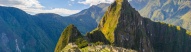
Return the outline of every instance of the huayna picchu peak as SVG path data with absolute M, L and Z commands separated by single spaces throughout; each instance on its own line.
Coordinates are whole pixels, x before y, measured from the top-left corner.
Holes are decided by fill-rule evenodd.
M 69 43 L 76 42 L 79 38 L 79 41 L 83 41 L 83 37 L 76 27 L 73 25 L 71 24 L 67 27 L 66 28 L 62 33 L 60 37 L 60 39 L 59 39 L 54 52 L 58 52 L 62 51 L 63 48 Z M 85 44 L 85 46 L 86 46 L 86 45 Z
M 109 6 L 107 11 L 106 11 L 97 28 L 91 32 L 86 34 L 85 36 L 81 36 L 84 38 L 82 38 L 85 44 L 84 45 L 88 44 L 87 48 L 86 46 L 78 48 L 78 51 L 84 52 L 84 49 L 86 49 L 90 51 L 94 50 L 100 52 L 98 51 L 108 50 L 104 48 L 109 48 L 109 50 L 107 51 L 111 52 L 113 51 L 115 47 L 119 47 L 122 49 L 123 47 L 123 51 L 120 51 L 122 50 L 116 48 L 115 51 L 122 52 L 130 51 L 134 52 L 138 51 L 136 52 L 191 52 L 191 43 L 191 39 L 188 33 L 187 34 L 188 31 L 178 26 L 174 26 L 169 24 L 167 24 L 160 22 L 154 22 L 149 19 L 145 18 L 144 18 L 140 15 L 138 11 L 137 11 L 133 8 L 131 6 L 127 0 L 117 0 Z M 62 34 L 61 37 L 65 36 L 67 39 L 61 38 L 59 39 L 63 41 L 59 41 L 55 50 L 56 51 L 60 51 L 56 49 L 61 46 L 63 47 L 60 48 L 64 50 L 67 48 L 65 48 L 61 45 L 68 47 L 70 44 L 67 46 L 66 45 L 65 43 L 60 44 L 60 42 L 66 42 L 70 40 L 71 38 L 71 36 L 67 36 L 70 34 L 71 35 L 79 34 L 80 37 L 80 33 L 75 31 L 73 33 L 69 31 L 66 30 L 70 28 L 66 28 Z M 103 49 L 97 49 L 99 50 L 93 49 L 91 49 L 92 47 L 88 45 L 93 45 L 100 45 Z M 80 39 L 75 36 L 72 37 L 75 37 L 74 39 Z M 73 43 L 77 45 L 79 47 L 74 41 Z

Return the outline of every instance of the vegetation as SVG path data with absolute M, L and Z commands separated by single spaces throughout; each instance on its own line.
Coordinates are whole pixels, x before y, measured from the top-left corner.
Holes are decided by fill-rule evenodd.
M 98 30 L 95 30 L 90 33 L 88 33 L 87 32 L 86 37 L 88 37 L 90 43 L 103 42 L 105 44 L 110 44 L 110 43 L 106 38 L 102 32 Z
M 97 45 L 104 45 L 104 43 L 99 41 L 93 44 L 96 46 Z
M 186 33 L 191 36 L 191 32 L 187 30 Z
M 77 38 L 79 39 L 76 39 L 75 43 L 79 48 L 83 48 L 87 46 L 88 46 L 88 42 L 86 40 L 82 38 Z
M 181 27 L 180 26 L 176 26 L 177 30 L 181 30 Z
M 158 1 L 160 0 L 134 0 L 129 3 L 131 3 L 133 7 L 137 9 L 138 8 L 139 13 L 140 11 L 141 16 L 149 18 L 154 21 L 161 22 L 163 22 L 177 26 L 180 26 L 184 28 L 184 29 L 191 30 L 191 22 L 190 18 L 191 19 L 190 15 L 191 11 L 190 12 L 191 8 L 190 1 L 186 0 L 162 0 Z
M 55 52 L 60 52 L 68 43 L 72 42 L 76 42 L 77 46 L 78 44 L 80 48 L 81 47 L 85 46 L 85 45 L 87 42 L 82 39 L 83 36 L 81 34 L 74 25 L 73 26 L 72 24 L 68 26 L 63 32 L 60 37 L 55 49 Z M 78 42 L 81 41 L 83 42 Z
M 120 15 L 121 10 L 120 12 L 122 4 L 122 2 L 121 4 L 122 0 L 117 0 L 120 2 L 114 2 L 114 4 L 112 4 L 106 12 L 108 14 L 105 14 L 100 22 L 99 27 L 100 25 L 100 29 L 106 38 L 106 39 L 110 41 L 110 43 L 113 43 L 114 41 L 114 33 L 113 33 L 115 29 L 118 22 L 117 18 L 118 20 Z
M 166 23 L 162 24 L 158 22 L 154 22 L 150 23 L 147 23 L 152 21 L 150 20 L 146 22 L 146 24 L 150 24 L 147 29 L 147 32 L 151 32 L 152 33 L 148 33 L 148 36 L 152 39 L 151 41 L 153 45 L 152 45 L 156 52 L 157 51 L 162 51 L 160 50 L 169 51 L 186 51 L 183 49 L 177 49 L 180 47 L 189 47 L 191 46 L 186 46 L 186 44 L 190 44 L 189 41 L 190 43 L 189 39 L 190 35 L 189 37 L 189 31 L 187 30 L 185 30 L 179 26 L 169 25 L 171 24 L 164 24 Z M 155 31 L 150 31 L 153 29 Z M 179 42 L 184 42 L 183 44 Z M 186 50 L 189 51 L 191 50 Z M 178 45 L 180 46 L 177 46 Z

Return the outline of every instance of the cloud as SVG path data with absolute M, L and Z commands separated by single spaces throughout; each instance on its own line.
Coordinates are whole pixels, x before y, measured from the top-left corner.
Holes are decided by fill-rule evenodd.
M 69 0 L 72 1 L 76 1 L 74 0 Z
M 58 14 L 64 16 L 66 16 L 77 13 L 81 10 L 70 10 L 62 8 L 55 8 L 50 10 L 34 9 L 23 9 L 26 11 L 30 13 L 30 14 L 43 13 L 53 13 Z
M 72 6 L 72 4 L 67 4 L 70 6 Z
M 41 3 L 37 1 L 39 0 L 0 0 L 0 6 L 2 6 L 15 7 L 21 9 L 27 12 L 28 13 L 33 15 L 39 13 L 55 13 L 61 15 L 69 15 L 74 14 L 79 12 L 81 10 L 71 10 L 63 8 L 57 8 L 46 10 L 44 9 L 47 8 L 43 6 L 40 4 Z M 71 0 L 73 1 L 75 0 Z
M 96 5 L 102 3 L 111 3 L 115 1 L 113 0 L 87 0 L 78 2 L 79 3 L 88 5 L 93 6 L 91 5 Z
M 7 6 L 17 7 L 20 8 L 24 7 L 27 8 L 27 7 L 39 9 L 45 7 L 43 6 L 36 0 L 0 0 L 0 5 Z

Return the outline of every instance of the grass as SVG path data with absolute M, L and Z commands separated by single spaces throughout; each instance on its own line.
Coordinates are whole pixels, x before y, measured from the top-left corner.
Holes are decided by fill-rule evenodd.
M 72 25 L 70 25 L 67 27 L 66 28 L 62 33 L 59 39 L 55 49 L 55 52 L 59 52 L 64 48 L 65 48 L 66 45 L 70 42 L 75 42 L 76 40 L 76 43 L 80 48 L 86 45 L 87 43 L 87 41 L 84 41 L 82 38 L 81 34 L 80 33 L 75 26 L 71 24 Z M 77 36 L 71 36 L 75 33 L 77 33 Z
M 83 48 L 87 46 L 88 46 L 88 42 L 84 39 L 83 38 L 79 38 L 77 39 L 76 39 L 75 43 L 78 47 L 79 48 Z
M 186 33 L 191 36 L 191 32 L 187 30 Z
M 176 26 L 177 30 L 179 30 L 180 32 L 181 28 L 180 26 Z
M 120 14 L 121 10 L 120 12 L 121 8 L 121 3 L 120 2 L 122 2 L 122 0 L 118 0 L 116 1 L 121 1 L 119 2 L 114 4 L 111 4 L 113 5 L 109 7 L 110 9 L 105 13 L 108 13 L 104 15 L 102 20 L 101 21 L 101 25 L 102 25 L 104 26 L 100 28 L 106 38 L 106 39 L 110 41 L 110 43 L 113 43 L 114 41 L 114 30 L 116 29 L 118 22 L 119 16 L 120 18 Z M 115 6 L 116 5 L 118 6 Z

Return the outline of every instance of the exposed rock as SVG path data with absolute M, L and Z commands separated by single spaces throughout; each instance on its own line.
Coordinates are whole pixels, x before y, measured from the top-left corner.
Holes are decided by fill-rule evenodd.
M 95 30 L 101 31 L 108 41 L 116 46 L 127 48 L 128 48 L 139 51 L 140 52 L 162 52 L 160 51 L 170 52 L 181 51 L 179 52 L 191 51 L 191 50 L 189 50 L 191 46 L 185 46 L 190 44 L 191 40 L 189 40 L 189 36 L 190 37 L 186 32 L 186 30 L 181 28 L 181 27 L 171 25 L 169 26 L 168 24 L 157 22 L 153 22 L 150 20 L 146 18 L 141 17 L 141 16 L 138 11 L 137 11 L 133 8 L 130 5 L 126 0 L 117 0 L 112 4 L 111 4 L 100 22 L 100 23 L 97 29 Z
M 191 18 L 190 20 L 191 16 L 190 18 L 191 14 L 190 16 L 191 8 L 191 0 L 134 0 L 130 1 L 131 5 L 137 9 L 143 17 L 149 18 L 154 21 L 164 22 L 170 24 L 177 25 L 175 26 L 180 26 L 188 30 L 191 30 Z

